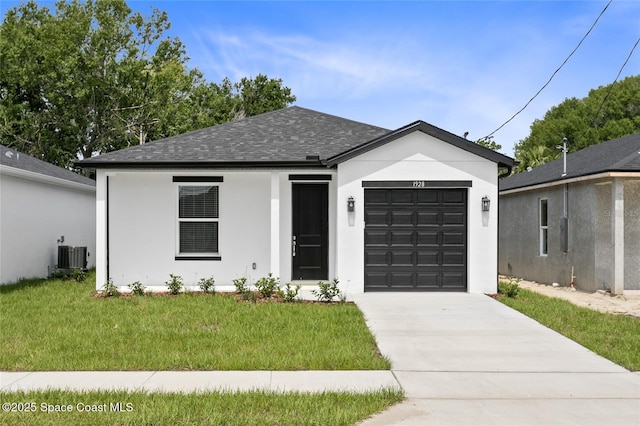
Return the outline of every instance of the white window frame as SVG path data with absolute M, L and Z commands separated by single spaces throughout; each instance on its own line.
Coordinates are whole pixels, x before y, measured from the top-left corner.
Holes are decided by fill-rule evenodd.
M 216 257 L 220 255 L 220 229 L 221 225 L 220 214 L 221 185 L 217 182 L 196 182 L 184 181 L 182 182 L 177 182 L 175 186 L 175 204 L 176 208 L 175 215 L 176 220 L 175 231 L 175 250 L 176 260 L 183 258 L 193 259 L 198 258 L 208 259 L 212 257 Z M 180 187 L 217 187 L 218 195 L 218 218 L 180 218 Z M 213 222 L 217 223 L 217 239 L 218 251 L 214 252 L 182 252 L 180 249 L 181 244 L 180 235 L 180 224 L 183 222 Z
M 539 239 L 539 256 L 548 256 L 548 203 L 548 198 L 539 199 L 538 208 Z M 544 211 L 543 208 L 543 202 L 545 206 Z M 544 212 L 545 216 L 543 217 L 543 210 Z

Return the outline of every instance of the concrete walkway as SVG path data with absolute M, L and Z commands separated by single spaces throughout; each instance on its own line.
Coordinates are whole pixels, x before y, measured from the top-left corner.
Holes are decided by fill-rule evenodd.
M 401 294 L 368 293 L 353 296 L 362 310 L 383 354 L 390 358 L 394 374 L 405 392 L 407 400 L 366 421 L 362 425 L 618 425 L 640 425 L 640 375 L 632 373 L 523 315 L 484 295 L 470 294 Z
M 72 371 L 70 372 L 0 372 L 0 390 L 7 392 L 54 389 L 65 389 L 75 391 L 100 390 L 117 390 L 163 392 L 236 391 L 263 390 L 281 392 L 297 391 L 304 392 L 339 391 L 364 392 L 383 388 L 400 388 L 391 371 L 155 371 L 104 371 L 92 372 Z

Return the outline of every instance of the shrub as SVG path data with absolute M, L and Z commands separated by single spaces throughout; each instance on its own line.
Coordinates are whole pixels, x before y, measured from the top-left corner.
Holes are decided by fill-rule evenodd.
M 312 294 L 313 294 L 317 297 L 319 301 L 325 302 L 329 302 L 333 301 L 334 297 L 338 296 L 342 302 L 346 300 L 344 294 L 343 296 L 338 286 L 339 280 L 335 277 L 331 283 L 325 282 L 318 282 L 318 287 L 320 288 L 312 290 Z
M 215 293 L 215 291 L 214 282 L 215 282 L 213 277 L 205 278 L 204 277 L 199 280 L 199 288 L 205 293 L 212 292 L 210 293 Z
M 120 294 L 118 290 L 117 286 L 115 286 L 111 278 L 109 278 L 103 287 L 102 292 L 105 296 L 112 297 L 118 297 Z
M 128 285 L 129 289 L 130 288 L 132 294 L 141 296 L 144 295 L 144 291 L 146 287 L 140 282 L 136 281 Z
M 507 282 L 503 281 L 499 281 L 498 286 L 498 293 L 506 296 L 510 298 L 516 298 L 520 290 L 519 283 L 522 280 L 519 278 L 509 277 Z
M 242 299 L 244 300 L 248 300 L 250 298 L 251 294 L 249 288 L 246 283 L 248 278 L 244 277 L 233 279 L 233 283 L 235 287 L 237 292 L 242 295 Z
M 266 277 L 260 278 L 255 285 L 260 294 L 265 298 L 270 298 L 273 294 L 279 287 L 279 278 L 273 277 L 271 273 Z
M 237 292 L 241 294 L 243 294 L 249 292 L 249 289 L 246 284 L 247 280 L 247 278 L 246 277 L 243 277 L 235 279 L 232 280 Z
M 175 295 L 179 294 L 181 290 L 182 290 L 184 286 L 182 277 L 172 274 L 170 274 L 170 280 L 166 282 L 165 283 L 169 290 L 170 294 Z
M 298 293 L 301 287 L 299 284 L 294 287 L 291 286 L 291 283 L 287 283 L 284 287 L 277 290 L 279 295 L 283 301 L 288 303 L 293 302 L 297 300 Z
M 84 270 L 78 269 L 74 269 L 71 275 L 71 277 L 74 281 L 78 282 L 82 282 L 86 279 L 87 275 L 87 274 Z

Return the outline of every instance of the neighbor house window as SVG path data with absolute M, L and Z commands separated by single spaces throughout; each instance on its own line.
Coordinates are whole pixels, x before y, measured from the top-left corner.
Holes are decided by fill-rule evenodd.
M 540 255 L 544 256 L 548 254 L 548 206 L 547 199 L 541 199 L 539 205 L 539 239 Z
M 178 187 L 179 197 L 178 207 L 179 237 L 179 254 L 214 254 L 219 252 L 218 240 L 219 212 L 219 187 L 207 185 L 182 185 Z

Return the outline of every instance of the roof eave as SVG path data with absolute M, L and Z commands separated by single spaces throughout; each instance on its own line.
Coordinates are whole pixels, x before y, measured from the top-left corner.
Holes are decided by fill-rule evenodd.
M 526 185 L 513 187 L 506 189 L 499 189 L 499 195 L 506 195 L 519 192 L 531 191 L 561 185 L 587 181 L 614 178 L 627 178 L 640 179 L 640 171 L 618 170 L 609 170 L 593 173 L 580 175 L 557 179 L 553 179 Z
M 479 145 L 425 122 L 421 121 L 416 121 L 389 133 L 381 136 L 337 155 L 327 159 L 327 165 L 331 167 L 355 157 L 393 141 L 415 131 L 420 131 L 469 152 L 480 156 L 496 163 L 501 167 L 510 168 L 516 166 L 517 162 L 512 158 Z
M 325 169 L 330 166 L 326 165 L 324 161 L 315 159 L 304 161 L 234 161 L 230 162 L 192 161 L 140 161 L 136 162 L 128 161 L 98 162 L 93 162 L 89 160 L 83 160 L 75 163 L 76 167 L 88 169 L 193 169 L 200 169 L 204 168 L 215 169 L 235 169 L 258 168 L 318 168 Z

